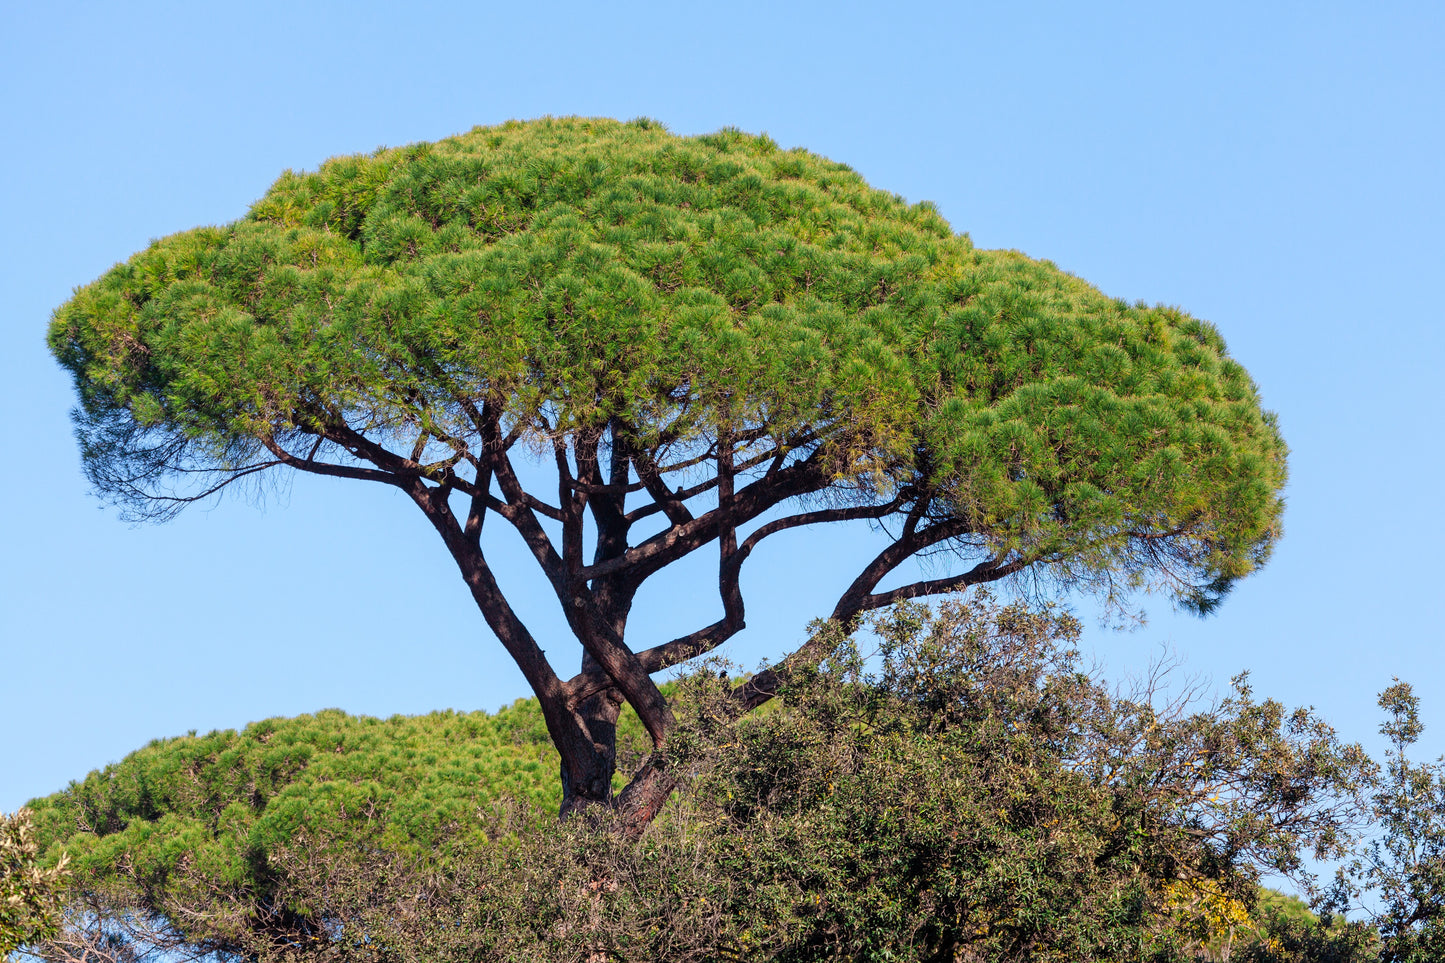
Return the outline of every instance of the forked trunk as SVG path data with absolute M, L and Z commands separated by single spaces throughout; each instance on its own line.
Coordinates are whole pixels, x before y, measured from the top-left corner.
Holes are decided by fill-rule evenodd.
M 614 689 L 583 702 L 578 708 L 592 736 L 591 742 L 564 749 L 561 768 L 563 795 L 559 816 L 565 819 L 589 812 L 610 817 L 613 826 L 625 837 L 637 838 L 646 830 L 676 786 L 676 780 L 657 750 L 648 756 L 621 792 L 613 796 L 612 779 L 616 770 L 616 724 L 622 701 Z
M 613 818 L 613 824 L 623 835 L 633 838 L 639 837 L 654 818 L 676 785 L 676 780 L 667 770 L 661 753 L 656 750 L 648 756 L 621 792 L 613 795 L 612 782 L 616 772 L 617 724 L 623 701 L 617 689 L 608 689 L 579 703 L 575 712 L 588 736 L 566 747 L 560 747 L 563 796 L 559 816 L 566 819 L 590 810 Z M 597 668 L 590 658 L 584 658 L 584 671 Z

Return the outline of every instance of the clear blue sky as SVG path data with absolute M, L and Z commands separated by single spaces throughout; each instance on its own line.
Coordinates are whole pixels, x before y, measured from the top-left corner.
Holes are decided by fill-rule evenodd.
M 1112 678 L 1142 669 L 1166 647 L 1218 685 L 1248 668 L 1260 693 L 1316 706 L 1347 735 L 1377 746 L 1375 694 L 1399 674 L 1423 695 L 1429 751 L 1445 749 L 1445 674 L 1442 670 L 1442 433 L 1445 26 L 1438 3 L 992 4 L 731 3 L 727 4 L 55 4 L 5 3 L 0 19 L 2 329 L 0 379 L 5 423 L 0 607 L 0 812 L 57 789 L 154 738 L 335 706 L 371 715 L 496 707 L 526 693 L 419 514 L 382 490 L 303 478 L 258 506 L 234 497 L 161 526 L 129 527 L 87 493 L 67 418 L 72 390 L 42 345 L 49 312 L 77 287 L 162 234 L 239 217 L 283 168 L 312 168 L 331 155 L 442 137 L 477 125 L 549 114 L 653 116 L 681 134 L 737 125 L 851 164 L 878 187 L 933 202 L 977 243 L 1049 258 L 1115 296 L 1176 304 L 1214 322 L 1259 383 L 1293 450 L 1286 535 L 1268 568 L 1242 585 L 1216 618 L 1199 622 L 1152 603 L 1150 625 L 1128 635 L 1090 628 L 1085 644 Z M 784 653 L 838 593 L 867 546 L 866 530 L 775 544 L 745 580 L 751 628 L 729 650 L 742 663 Z M 701 568 L 642 598 L 634 634 L 714 616 L 715 597 Z M 506 574 L 540 635 L 560 638 L 560 627 L 517 566 Z

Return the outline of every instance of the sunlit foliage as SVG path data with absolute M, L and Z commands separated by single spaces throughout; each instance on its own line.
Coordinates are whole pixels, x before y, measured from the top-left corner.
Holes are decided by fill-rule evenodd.
M 1169 700 L 1157 681 L 1117 694 L 1081 672 L 1071 648 L 1078 624 L 1063 614 L 998 604 L 986 597 L 934 612 L 907 606 L 876 622 L 873 635 L 851 639 L 832 624 L 818 629 L 830 652 L 761 712 L 737 719 L 725 711 L 735 680 L 714 669 L 684 679 L 673 694 L 680 715 L 667 762 L 681 789 L 639 840 L 616 834 L 602 813 L 561 823 L 543 817 L 545 773 L 528 761 L 549 754 L 534 702 L 488 716 L 441 715 L 379 722 L 332 713 L 156 744 L 36 805 L 44 826 L 75 853 L 76 894 L 67 946 L 124 945 L 138 952 L 197 950 L 278 960 L 316 955 L 378 963 L 459 960 L 1173 960 L 1215 940 L 1214 906 L 1245 915 L 1255 906 L 1260 872 L 1299 872 L 1302 854 L 1340 855 L 1347 800 L 1368 776 L 1369 762 L 1307 712 L 1289 713 L 1243 689 L 1212 710 Z M 624 746 L 645 742 L 635 720 L 625 723 Z
M 67 858 L 62 855 L 48 866 L 41 865 L 40 847 L 34 835 L 31 810 L 22 809 L 12 815 L 0 814 L 0 960 L 9 959 L 9 954 L 22 945 L 55 936 L 60 924 L 63 888 L 67 878 Z

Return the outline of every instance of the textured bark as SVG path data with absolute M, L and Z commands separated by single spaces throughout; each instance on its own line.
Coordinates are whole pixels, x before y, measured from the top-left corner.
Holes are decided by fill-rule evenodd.
M 655 751 L 648 758 L 629 783 L 619 795 L 617 803 L 618 817 L 617 824 L 624 835 L 630 838 L 638 838 L 651 823 L 676 786 L 676 777 L 667 769 L 660 752 Z
M 584 737 L 563 754 L 561 766 L 562 799 L 560 814 L 565 819 L 594 807 L 612 808 L 613 804 L 612 781 L 616 768 L 616 727 L 623 701 L 620 691 L 609 687 L 578 703 L 575 711 L 581 721 Z

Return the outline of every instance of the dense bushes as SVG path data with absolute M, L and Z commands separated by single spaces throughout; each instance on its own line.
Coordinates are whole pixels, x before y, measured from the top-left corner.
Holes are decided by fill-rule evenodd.
M 60 921 L 62 890 L 66 874 L 66 860 L 62 855 L 51 868 L 42 867 L 39 862 L 40 848 L 33 836 L 30 810 L 22 809 L 12 815 L 0 814 L 0 960 L 7 959 L 11 951 L 22 945 L 55 936 Z
M 522 702 L 494 716 L 446 714 L 381 722 L 332 712 L 155 744 L 35 806 L 46 841 L 74 853 L 75 880 L 65 932 L 40 950 L 51 959 L 79 959 L 88 949 L 131 960 L 181 952 L 225 959 L 398 961 L 499 960 L 1172 960 L 1224 955 L 1257 960 L 1360 959 L 1373 952 L 1373 934 L 1258 906 L 1261 872 L 1298 872 L 1303 853 L 1341 857 L 1373 765 L 1311 714 L 1255 699 L 1244 679 L 1219 706 L 1197 711 L 1158 674 L 1123 693 L 1109 690 L 1080 670 L 1071 649 L 1078 627 L 1067 615 L 996 604 L 983 595 L 968 604 L 898 608 L 872 626 L 869 658 L 834 626 L 820 627 L 833 654 L 812 669 L 791 674 L 779 700 L 742 719 L 730 710 L 731 674 L 714 666 L 677 684 L 680 718 L 666 762 L 682 788 L 640 842 L 622 838 L 602 813 L 557 824 L 554 799 L 538 793 L 556 766 L 534 705 Z M 623 738 L 643 742 L 630 722 Z

